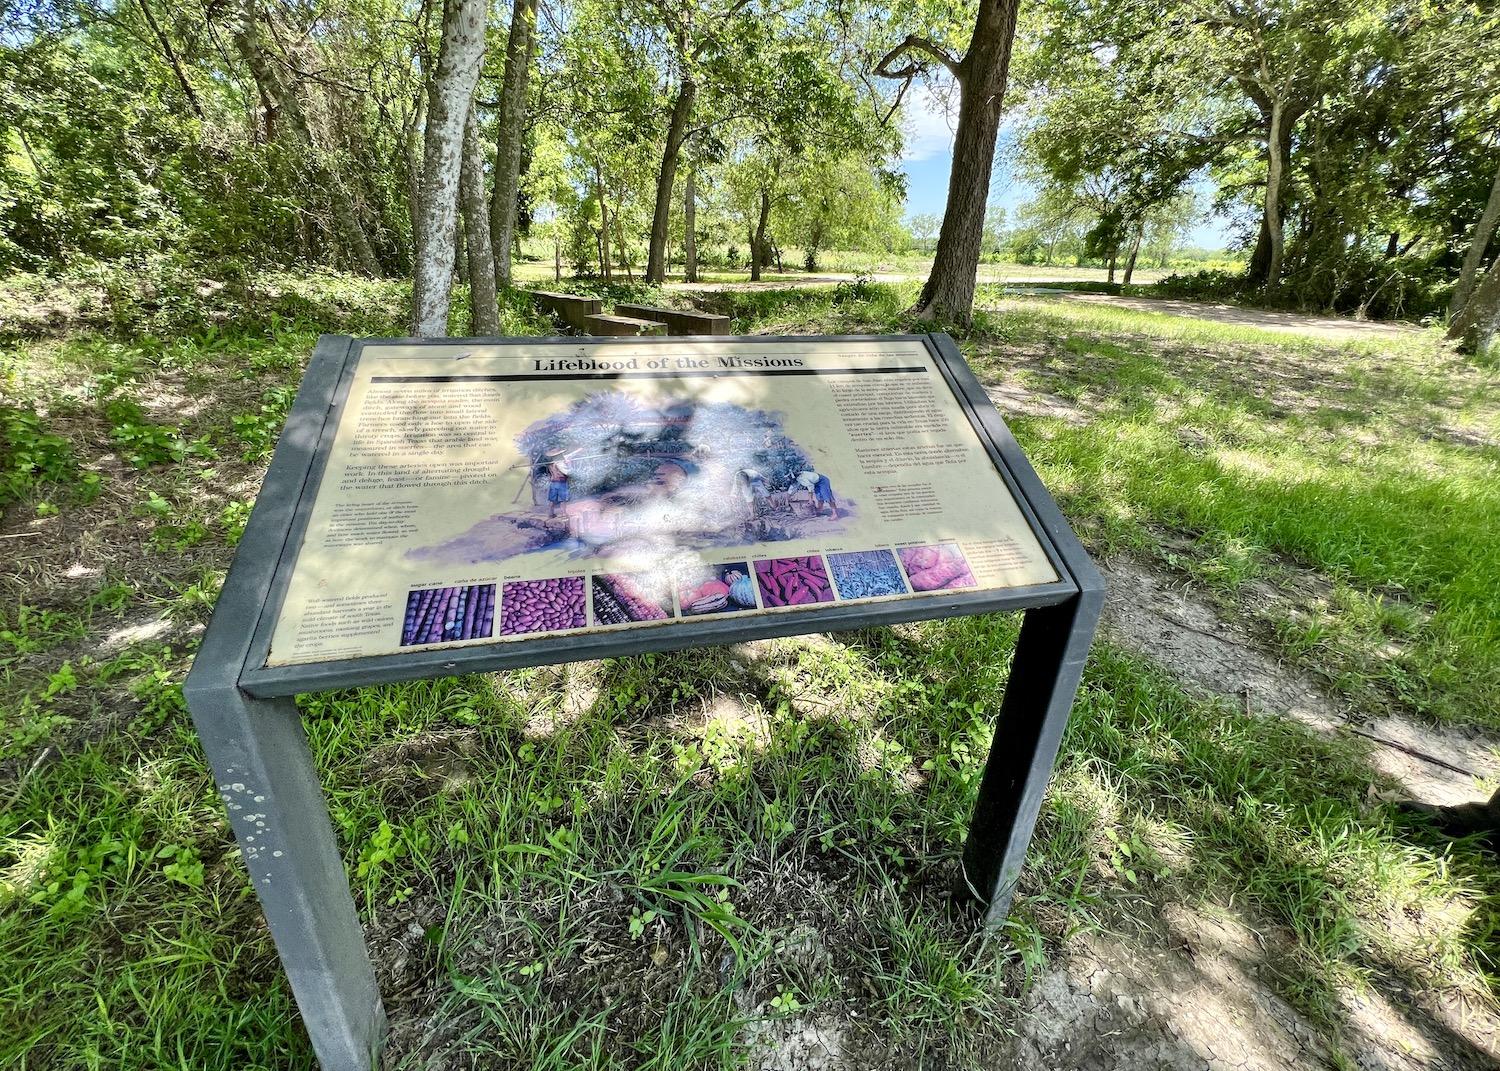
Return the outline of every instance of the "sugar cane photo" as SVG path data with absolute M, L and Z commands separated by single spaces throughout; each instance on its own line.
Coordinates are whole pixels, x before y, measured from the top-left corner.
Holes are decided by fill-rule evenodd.
M 400 642 L 401 647 L 486 638 L 492 636 L 495 584 L 417 589 L 408 594 Z

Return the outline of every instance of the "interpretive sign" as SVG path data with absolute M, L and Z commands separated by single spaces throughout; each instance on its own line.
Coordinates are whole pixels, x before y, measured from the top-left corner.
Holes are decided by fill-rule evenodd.
M 987 591 L 1055 582 L 1059 576 L 924 343 L 916 340 L 758 342 L 732 339 L 686 343 L 544 344 L 364 346 L 353 366 L 329 454 L 272 636 L 268 666 L 380 655 L 417 647 L 501 643 L 592 629 L 644 630 L 714 615 L 791 613 L 840 601 L 917 599 L 960 590 Z
M 949 338 L 933 336 L 365 340 L 325 336 L 310 366 L 185 691 L 323 1066 L 368 1068 L 383 1031 L 382 1012 L 338 853 L 291 696 L 304 691 L 1006 609 L 1028 609 L 963 862 L 962 886 L 1000 919 L 1008 907 L 1097 618 L 1103 591 L 1097 574 Z

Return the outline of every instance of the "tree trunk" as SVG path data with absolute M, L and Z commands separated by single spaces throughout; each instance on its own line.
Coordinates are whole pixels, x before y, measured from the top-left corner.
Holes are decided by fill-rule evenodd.
M 484 53 L 487 0 L 444 0 L 441 43 L 430 90 L 424 144 L 424 164 L 415 261 L 413 333 L 422 337 L 441 337 L 447 334 L 458 215 L 457 206 L 465 128 Z
M 469 264 L 465 232 L 462 223 L 461 214 L 455 229 L 455 250 L 452 271 L 452 285 L 460 285 L 469 278 Z
M 1145 225 L 1143 221 L 1138 227 L 1127 259 L 1122 283 L 1126 286 L 1130 286 L 1143 240 Z
M 537 0 L 514 0 L 499 105 L 493 187 L 490 203 L 490 228 L 495 257 L 496 277 L 499 286 L 510 286 L 512 279 L 512 252 L 515 241 L 516 219 L 527 104 L 527 85 L 537 43 L 535 28 Z
M 1107 269 L 1108 273 L 1107 278 L 1108 283 L 1113 284 L 1115 280 L 1118 256 L 1118 246 L 1112 248 L 1108 260 Z
M 760 205 L 756 227 L 751 237 L 752 281 L 759 281 L 761 277 L 761 268 L 769 262 L 766 237 L 771 203 L 769 191 L 762 189 L 760 196 Z
M 627 276 L 627 280 L 633 284 L 634 280 L 630 255 L 623 230 L 623 226 L 620 214 L 616 213 L 614 219 L 615 236 L 616 240 L 615 247 L 618 251 L 618 257 L 623 263 Z
M 470 333 L 477 336 L 491 336 L 499 334 L 499 324 L 496 275 L 485 191 L 483 160 L 476 106 L 472 105 L 465 129 L 463 155 L 460 178 L 460 201 L 468 254 L 468 276 L 471 310 Z
M 1263 286 L 1268 285 L 1272 243 L 1271 232 L 1266 215 L 1263 211 L 1256 243 L 1248 267 L 1248 277 L 1251 282 Z M 1288 105 L 1289 110 L 1284 112 L 1278 141 L 1284 173 L 1291 154 L 1291 142 L 1292 128 L 1305 109 L 1300 105 L 1293 107 Z M 1268 147 L 1270 142 L 1271 103 L 1264 94 L 1252 93 L 1252 98 L 1261 110 L 1262 117 L 1266 124 Z M 1278 224 L 1283 213 L 1278 214 Z
M 971 318 L 996 141 L 1016 26 L 1019 0 L 981 0 L 970 45 L 957 70 L 960 104 L 946 204 L 931 272 L 913 310 L 921 318 L 966 322 Z
M 689 168 L 684 182 L 684 273 L 686 282 L 698 282 L 698 265 L 696 239 L 696 168 Z
M 1389 235 L 1384 257 L 1387 260 L 1395 258 L 1398 254 L 1400 250 L 1400 232 L 1393 230 Z
M 1247 270 L 1251 282 L 1263 285 L 1266 278 L 1266 273 L 1269 265 L 1270 247 L 1269 229 L 1263 212 L 1260 221 L 1257 239 L 1250 258 Z
M 406 134 L 405 154 L 408 171 L 407 180 L 408 203 L 411 231 L 414 240 L 420 225 L 420 212 L 422 181 L 422 148 L 424 137 L 427 94 L 424 90 L 418 94 L 411 125 Z
M 672 110 L 661 164 L 658 175 L 645 281 L 660 284 L 665 278 L 664 264 L 669 235 L 669 219 L 676 172 L 681 149 L 693 111 L 697 90 L 696 82 L 689 78 L 684 78 L 679 88 Z
M 194 116 L 200 120 L 204 119 L 204 113 L 197 95 L 186 75 L 179 58 L 169 38 L 159 24 L 146 0 L 138 0 L 139 6 L 150 30 L 157 39 Z
M 1497 253 L 1489 268 L 1457 316 L 1451 321 L 1447 338 L 1461 342 L 1463 349 L 1483 355 L 1500 333 L 1500 253 Z
M 1450 317 L 1459 315 L 1469 299 L 1474 286 L 1475 276 L 1483 260 L 1486 249 L 1500 219 L 1500 169 L 1498 169 L 1487 202 L 1476 227 L 1460 271 L 1450 303 Z
M 1263 216 L 1269 243 L 1265 285 L 1267 291 L 1274 291 L 1279 285 L 1284 249 L 1284 228 L 1281 216 L 1281 186 L 1284 164 L 1281 141 L 1285 114 L 1284 103 L 1278 98 L 1272 102 L 1271 114 L 1267 142 L 1267 178 Z
M 607 281 L 612 281 L 612 260 L 609 241 L 609 217 L 601 168 L 596 163 L 595 167 L 596 187 L 600 212 L 599 245 L 602 277 Z

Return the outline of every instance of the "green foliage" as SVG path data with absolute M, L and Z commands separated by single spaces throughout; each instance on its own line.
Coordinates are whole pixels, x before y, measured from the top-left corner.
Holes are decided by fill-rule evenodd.
M 181 462 L 190 457 L 212 458 L 213 452 L 206 436 L 192 441 L 186 441 L 177 427 L 152 423 L 144 414 L 139 404 L 124 398 L 115 398 L 104 405 L 104 416 L 111 427 L 111 436 L 128 462 L 139 468 Z
M 236 434 L 245 447 L 243 459 L 248 462 L 262 460 L 270 456 L 296 392 L 290 384 L 269 388 L 262 397 L 262 403 L 256 412 L 237 415 L 232 419 Z
M 24 496 L 41 483 L 63 484 L 72 481 L 77 473 L 77 465 L 68 442 L 65 438 L 45 430 L 38 414 L 0 404 L 0 506 Z
M 1028 111 L 1017 156 L 1020 171 L 1043 185 L 1042 208 L 1019 234 L 1014 252 L 1028 261 L 1087 235 L 1080 252 L 1086 260 L 1111 263 L 1136 245 L 1119 234 L 1138 234 L 1149 256 L 1152 243 L 1139 226 L 1154 210 L 1156 230 L 1178 231 L 1198 213 L 1195 205 L 1173 200 L 1210 179 L 1217 188 L 1215 208 L 1236 221 L 1239 241 L 1251 253 L 1246 277 L 1214 294 L 1383 317 L 1419 318 L 1439 313 L 1494 176 L 1492 133 L 1500 119 L 1500 99 L 1492 90 L 1500 76 L 1500 15 L 1465 4 L 1421 13 L 1394 4 L 1356 5 L 1346 0 L 1290 0 L 1254 8 L 1215 2 L 1178 5 L 1051 0 L 1029 11 L 1015 63 Z M 1269 280 L 1271 242 L 1263 221 L 1272 154 L 1285 171 L 1277 188 L 1286 245 L 1277 278 Z M 1275 146 L 1267 144 L 1273 116 L 1282 134 Z

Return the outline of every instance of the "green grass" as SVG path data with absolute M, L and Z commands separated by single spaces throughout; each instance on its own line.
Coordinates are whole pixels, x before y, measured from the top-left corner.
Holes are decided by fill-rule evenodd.
M 1005 941 L 984 941 L 946 896 L 1016 634 L 1013 617 L 990 616 L 859 633 L 351 691 L 302 699 L 339 840 L 387 994 L 397 1066 L 732 1068 L 753 1064 L 756 1042 L 780 1019 L 842 1023 L 846 1053 L 860 1066 L 994 1066 L 1005 1060 L 1018 992 L 1070 936 L 1170 902 L 1241 914 L 1267 938 L 1262 975 L 1338 1049 L 1348 1029 L 1350 994 L 1372 986 L 1493 1001 L 1497 879 L 1491 858 L 1410 827 L 1368 793 L 1375 778 L 1357 744 L 1184 693 L 1162 669 L 1102 643 L 1092 659 Z M 399 287 L 328 278 L 268 280 L 235 326 L 187 335 L 72 335 L 17 343 L 0 366 L 7 393 L 41 413 L 41 432 L 65 440 L 74 467 L 18 485 L 0 534 L 25 533 L 0 624 L 0 1066 L 266 1068 L 307 1065 L 308 1046 L 181 702 L 180 686 L 286 400 L 319 326 L 382 334 L 399 326 Z M 1008 304 L 959 337 L 979 372 L 1070 400 L 1081 417 L 1015 420 L 1017 430 L 1095 549 L 1157 554 L 1249 616 L 1250 582 L 1314 572 L 1330 592 L 1266 638 L 1325 670 L 1345 696 L 1484 725 L 1495 709 L 1494 449 L 1425 429 L 1490 425 L 1492 381 L 1417 338 L 1407 350 L 1328 347 L 1041 301 Z M 824 290 L 703 295 L 747 331 L 901 329 L 912 289 L 850 284 Z M 131 464 L 108 406 L 123 397 L 132 427 L 169 428 L 190 449 Z M 507 331 L 543 331 L 517 307 Z
M 995 379 L 1013 375 L 1027 386 L 1071 400 L 1088 420 L 1020 417 L 1012 425 L 1052 487 L 1100 550 L 1127 548 L 1160 555 L 1235 599 L 1250 579 L 1276 579 L 1289 568 L 1308 570 L 1331 587 L 1327 606 L 1294 606 L 1261 622 L 1286 650 L 1366 706 L 1411 711 L 1446 722 L 1500 726 L 1500 549 L 1488 535 L 1500 523 L 1499 376 L 1461 361 L 1428 334 L 1331 346 L 1251 328 L 1061 302 L 1023 309 L 1011 306 L 980 320 L 968 349 L 978 371 Z M 1059 351 L 1016 368 L 1005 347 L 1060 337 Z M 1198 543 L 1193 554 L 1161 549 L 1163 532 L 1179 532 Z

